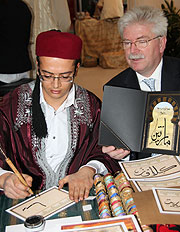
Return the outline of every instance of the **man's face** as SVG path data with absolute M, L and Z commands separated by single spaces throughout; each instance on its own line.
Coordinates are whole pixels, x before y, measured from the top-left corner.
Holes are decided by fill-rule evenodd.
M 49 81 L 45 80 L 42 80 L 42 89 L 44 97 L 44 98 L 48 104 L 52 106 L 55 110 L 57 110 L 67 97 L 72 86 L 72 82 L 63 82 L 57 78 L 56 78 Z M 73 75 L 75 66 L 74 65 L 74 60 L 63 59 L 59 58 L 43 57 L 39 57 L 40 62 L 39 69 L 41 74 L 44 75 L 53 75 L 56 77 L 60 75 L 58 74 L 72 72 L 71 77 Z
M 131 68 L 142 75 L 148 77 L 152 74 L 160 62 L 161 59 L 166 45 L 166 37 L 160 37 L 150 41 L 149 42 L 146 48 L 137 48 L 134 43 L 132 44 L 130 48 L 126 49 L 125 50 L 125 55 L 128 63 Z M 146 40 L 154 38 L 159 35 L 155 35 L 152 31 L 153 24 L 143 24 L 135 23 L 133 24 L 128 26 L 124 29 L 123 36 L 123 41 L 127 41 L 134 42 L 138 40 L 142 40 L 144 39 Z

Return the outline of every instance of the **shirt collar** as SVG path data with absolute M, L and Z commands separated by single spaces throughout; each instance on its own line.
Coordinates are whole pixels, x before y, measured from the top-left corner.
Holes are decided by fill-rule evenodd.
M 68 95 L 68 96 L 61 106 L 60 106 L 58 110 L 60 109 L 62 110 L 74 104 L 75 104 L 75 84 L 73 84 Z M 42 89 L 42 84 L 40 81 L 40 105 L 48 106 L 52 107 L 45 101 Z
M 157 80 L 160 80 L 161 78 L 162 62 L 163 64 L 162 58 L 159 64 L 155 70 L 150 77 L 148 77 L 149 78 L 153 78 Z M 136 72 L 137 78 L 138 76 L 139 83 L 143 81 L 144 79 L 148 79 L 147 78 L 147 77 L 143 76 L 140 74 Z

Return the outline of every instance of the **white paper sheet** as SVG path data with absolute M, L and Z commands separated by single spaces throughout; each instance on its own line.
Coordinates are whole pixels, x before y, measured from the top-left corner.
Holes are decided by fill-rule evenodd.
M 53 187 L 48 189 L 44 191 L 37 195 L 27 199 L 20 203 L 6 210 L 9 213 L 16 217 L 20 218 L 21 220 L 25 221 L 27 217 L 34 215 L 40 215 L 44 217 L 46 219 L 59 212 L 69 207 L 76 203 L 69 199 L 69 195 L 68 192 L 62 189 L 60 190 L 55 186 Z
M 61 231 L 61 225 L 67 223 L 75 223 L 82 222 L 82 220 L 81 216 L 75 216 L 73 217 L 61 218 L 49 220 L 46 220 L 45 228 L 44 228 L 43 232 L 57 232 Z M 6 226 L 6 228 L 5 232 L 25 232 L 25 229 L 24 224 L 20 224 L 16 225 Z

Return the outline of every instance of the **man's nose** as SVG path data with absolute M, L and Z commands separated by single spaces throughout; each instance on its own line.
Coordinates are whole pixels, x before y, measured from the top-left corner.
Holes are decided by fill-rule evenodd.
M 132 43 L 130 49 L 131 53 L 135 52 L 135 51 L 139 50 L 135 44 L 136 43 Z
M 62 85 L 61 82 L 61 81 L 59 77 L 56 77 L 54 78 L 52 84 L 53 82 L 53 87 L 56 88 L 57 88 Z

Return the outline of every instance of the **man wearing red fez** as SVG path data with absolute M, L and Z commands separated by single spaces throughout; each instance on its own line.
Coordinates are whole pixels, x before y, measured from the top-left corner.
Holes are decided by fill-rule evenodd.
M 77 202 L 87 197 L 93 184 L 93 176 L 96 172 L 100 173 L 105 171 L 114 172 L 119 169 L 118 163 L 106 154 L 102 154 L 101 149 L 97 144 L 100 116 L 100 110 L 101 104 L 99 99 L 92 93 L 74 83 L 80 64 L 79 61 L 81 53 L 82 41 L 78 36 L 53 30 L 40 33 L 37 38 L 36 43 L 37 67 L 37 77 L 35 81 L 22 85 L 11 92 L 4 96 L 2 104 L 0 106 L 0 139 L 1 147 L 17 168 L 23 174 L 26 181 L 32 190 L 47 189 L 53 186 L 59 186 L 60 189 L 67 183 L 69 187 L 69 198 Z M 7 197 L 17 199 L 29 196 L 28 190 L 10 170 L 5 162 L 4 157 L 0 155 L 0 186 Z

